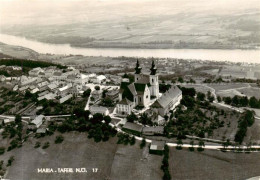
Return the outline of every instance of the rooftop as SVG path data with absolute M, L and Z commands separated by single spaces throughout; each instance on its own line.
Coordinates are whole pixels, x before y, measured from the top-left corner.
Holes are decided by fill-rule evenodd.
M 143 128 L 143 126 L 138 124 L 127 122 L 126 122 L 124 126 L 123 127 L 123 128 L 132 130 L 136 131 L 141 132 Z

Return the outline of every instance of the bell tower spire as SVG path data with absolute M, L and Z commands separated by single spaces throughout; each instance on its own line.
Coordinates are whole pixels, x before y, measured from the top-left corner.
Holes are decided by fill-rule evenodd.
M 135 74 L 141 74 L 142 67 L 141 69 L 138 58 L 137 60 L 135 70 Z
M 155 65 L 154 61 L 153 59 L 152 63 L 150 71 L 151 71 L 150 76 L 149 74 L 150 82 L 151 87 L 150 85 L 150 87 L 151 97 L 154 98 L 158 98 L 159 96 L 159 82 L 158 75 L 156 73 L 157 69 Z
M 157 67 L 156 69 L 154 61 L 153 59 L 152 64 L 150 71 L 151 71 L 150 75 L 155 75 L 157 70 Z

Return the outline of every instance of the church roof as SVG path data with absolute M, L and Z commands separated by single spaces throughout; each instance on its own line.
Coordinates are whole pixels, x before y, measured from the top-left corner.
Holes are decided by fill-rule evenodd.
M 145 90 L 146 84 L 136 83 L 134 83 L 134 85 L 135 89 L 138 94 L 141 93 L 143 93 Z
M 150 82 L 150 80 L 149 75 L 144 74 L 140 74 L 139 77 L 139 78 L 136 82 L 136 83 L 149 84 Z
M 122 99 L 118 104 L 122 104 L 127 105 L 132 104 L 132 102 L 126 98 Z
M 180 89 L 176 86 L 172 86 L 169 90 L 164 93 L 158 100 L 156 100 L 152 106 L 153 107 L 158 108 L 162 107 L 163 108 L 167 107 L 167 106 L 172 100 L 173 99 L 182 93 Z
M 133 83 L 129 85 L 128 86 L 128 87 L 130 91 L 132 94 L 133 95 L 137 95 L 137 93 L 134 83 Z
M 133 93 L 133 88 L 131 88 L 130 84 L 131 86 L 131 84 L 127 82 L 121 82 L 120 88 L 119 92 L 120 91 L 121 94 L 122 92 L 122 99 L 126 98 L 131 101 L 133 101 L 133 97 L 134 91 Z M 130 89 L 129 87 L 130 85 Z

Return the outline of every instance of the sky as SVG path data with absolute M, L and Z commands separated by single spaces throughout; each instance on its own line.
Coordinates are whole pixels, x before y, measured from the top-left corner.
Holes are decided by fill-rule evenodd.
M 187 12 L 203 13 L 207 14 L 233 13 L 239 10 L 254 9 L 260 9 L 258 0 L 184 0 L 0 0 L 0 26 L 14 25 L 21 24 L 25 25 L 30 24 L 46 25 L 53 24 L 65 24 L 87 22 L 110 20 L 119 20 L 125 18 L 134 18 L 149 16 L 169 15 Z

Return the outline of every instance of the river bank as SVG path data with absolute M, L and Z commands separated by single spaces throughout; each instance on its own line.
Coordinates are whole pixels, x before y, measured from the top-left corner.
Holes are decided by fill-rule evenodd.
M 204 60 L 225 61 L 237 62 L 254 63 L 258 63 L 260 59 L 260 50 L 242 50 L 238 49 L 232 50 L 210 49 L 152 49 L 116 48 L 78 48 L 72 47 L 68 44 L 52 44 L 44 43 L 26 39 L 26 38 L 0 34 L 0 42 L 10 45 L 25 47 L 31 49 L 36 52 L 43 54 L 73 55 L 93 56 L 116 57 L 122 56 L 135 57 L 144 57 L 167 58 L 190 59 Z

